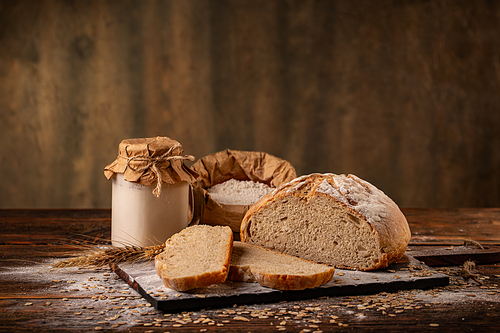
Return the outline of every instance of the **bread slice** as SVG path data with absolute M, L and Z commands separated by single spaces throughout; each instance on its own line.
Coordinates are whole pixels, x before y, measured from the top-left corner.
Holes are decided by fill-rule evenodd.
M 232 281 L 257 282 L 263 286 L 281 290 L 301 290 L 309 288 L 314 288 L 328 282 L 332 279 L 335 269 L 331 267 L 273 251 L 257 246 L 235 241 L 233 245 L 230 268 L 228 279 Z
M 372 185 L 353 175 L 312 174 L 303 176 L 283 185 L 264 197 L 249 209 L 242 221 L 240 233 L 241 241 L 261 246 L 291 255 L 341 268 L 356 269 L 365 271 L 386 267 L 403 256 L 411 236 L 409 227 L 406 219 L 396 204 L 384 193 Z
M 187 228 L 176 234 L 166 241 L 164 251 L 155 257 L 155 267 L 158 274 L 166 287 L 179 291 L 184 291 L 196 288 L 203 287 L 224 282 L 228 274 L 233 241 L 233 234 L 231 228 L 227 226 L 218 226 L 196 225 Z

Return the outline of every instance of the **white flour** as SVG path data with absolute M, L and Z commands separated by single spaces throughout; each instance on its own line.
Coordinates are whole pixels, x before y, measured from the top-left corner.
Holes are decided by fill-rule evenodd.
M 253 205 L 272 190 L 271 187 L 263 183 L 248 181 L 242 181 L 234 179 L 230 179 L 230 180 L 214 186 L 208 189 L 208 192 L 213 200 L 221 204 L 228 205 Z

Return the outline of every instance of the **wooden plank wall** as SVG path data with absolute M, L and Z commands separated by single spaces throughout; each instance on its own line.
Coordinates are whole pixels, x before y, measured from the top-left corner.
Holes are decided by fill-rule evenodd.
M 497 1 L 411 1 L 195 0 L 123 1 L 1 0 L 0 13 L 0 208 L 51 208 L 110 207 L 111 186 L 101 172 L 116 156 L 119 141 L 131 137 L 169 136 L 182 142 L 186 152 L 199 158 L 225 148 L 265 151 L 290 161 L 300 174 L 315 172 L 353 173 L 377 185 L 403 207 L 500 207 L 500 9 Z

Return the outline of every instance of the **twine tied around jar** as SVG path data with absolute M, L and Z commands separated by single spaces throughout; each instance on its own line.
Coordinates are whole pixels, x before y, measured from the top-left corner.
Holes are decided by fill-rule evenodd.
M 179 160 L 188 160 L 193 161 L 195 160 L 194 156 L 188 155 L 171 155 L 174 149 L 182 146 L 178 142 L 168 150 L 168 151 L 161 155 L 157 156 L 140 155 L 129 157 L 121 155 L 117 155 L 120 158 L 126 159 L 126 166 L 132 170 L 136 172 L 143 172 L 150 168 L 157 178 L 157 183 L 155 188 L 152 193 L 157 197 L 161 197 L 162 185 L 162 178 L 160 170 L 158 168 L 158 164 L 168 161 Z M 145 166 L 139 168 L 135 168 L 131 163 L 132 161 L 143 162 L 148 162 Z

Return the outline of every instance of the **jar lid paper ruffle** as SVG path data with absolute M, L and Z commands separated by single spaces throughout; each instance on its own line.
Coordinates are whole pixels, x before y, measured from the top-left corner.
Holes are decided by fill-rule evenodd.
M 115 161 L 105 167 L 104 174 L 108 180 L 116 173 L 123 173 L 125 181 L 134 182 L 143 185 L 157 185 L 153 193 L 158 197 L 161 193 L 161 183 L 173 184 L 184 181 L 190 183 L 195 182 L 198 174 L 184 164 L 184 160 L 194 161 L 194 157 L 189 155 L 183 155 L 183 148 L 180 143 L 167 137 L 156 137 L 154 138 L 143 138 L 123 140 L 119 145 L 119 153 Z

